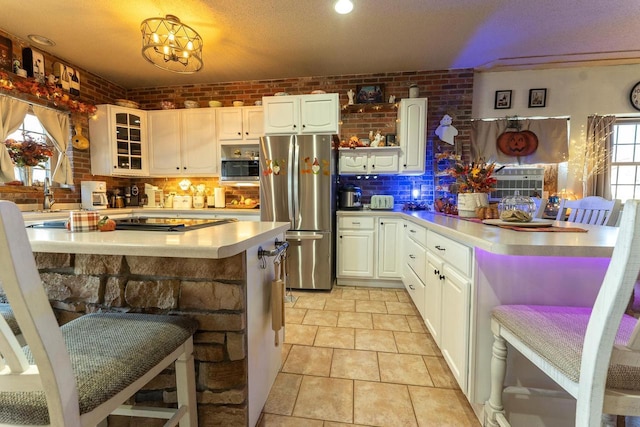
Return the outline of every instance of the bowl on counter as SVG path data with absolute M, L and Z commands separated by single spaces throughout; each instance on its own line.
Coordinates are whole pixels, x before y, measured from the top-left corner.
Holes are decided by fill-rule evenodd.
M 222 102 L 216 100 L 212 100 L 208 102 L 209 107 L 215 108 L 219 107 L 222 107 Z
M 185 100 L 184 103 L 185 108 L 199 108 L 199 104 L 197 101 L 189 100 Z
M 233 106 L 235 107 L 239 107 L 244 106 L 244 102 L 239 100 L 235 100 L 234 102 L 233 100 Z

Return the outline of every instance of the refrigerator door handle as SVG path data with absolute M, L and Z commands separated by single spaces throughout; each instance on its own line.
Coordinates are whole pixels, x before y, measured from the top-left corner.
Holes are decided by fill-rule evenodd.
M 298 241 L 307 240 L 319 240 L 323 239 L 323 235 L 319 233 L 309 232 L 289 232 L 285 234 L 287 240 L 294 240 Z
M 300 226 L 298 217 L 300 213 L 299 186 L 299 153 L 300 151 L 298 143 L 298 139 L 295 136 L 290 152 L 290 172 L 289 177 L 291 178 L 289 181 L 292 187 L 289 192 L 292 202 L 293 217 L 292 228 L 296 229 Z
M 294 184 L 293 180 L 294 174 L 294 170 L 293 165 L 295 157 L 295 146 L 292 142 L 289 145 L 288 155 L 287 172 L 288 176 L 287 180 L 288 206 L 288 215 L 292 228 L 295 228 L 295 219 L 294 196 L 293 198 L 294 190 Z

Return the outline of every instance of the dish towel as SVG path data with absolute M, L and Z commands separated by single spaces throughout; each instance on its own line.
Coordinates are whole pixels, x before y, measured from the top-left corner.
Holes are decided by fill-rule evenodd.
M 271 298 L 272 328 L 275 333 L 275 345 L 279 347 L 279 332 L 284 327 L 285 321 L 284 296 L 285 295 L 284 268 L 284 257 L 280 260 L 276 260 L 274 263 L 275 275 L 273 283 L 272 281 Z

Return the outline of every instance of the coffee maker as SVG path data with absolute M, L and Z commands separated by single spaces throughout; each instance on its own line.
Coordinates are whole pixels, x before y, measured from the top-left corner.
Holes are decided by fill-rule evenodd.
M 104 209 L 108 208 L 107 190 L 105 181 L 81 181 L 81 207 L 84 209 L 93 210 Z
M 125 202 L 126 206 L 131 206 L 136 207 L 141 205 L 141 199 L 138 185 L 133 184 L 131 187 L 125 187 Z

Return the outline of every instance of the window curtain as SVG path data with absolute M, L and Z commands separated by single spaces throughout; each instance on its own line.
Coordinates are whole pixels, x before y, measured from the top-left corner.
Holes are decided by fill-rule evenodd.
M 567 161 L 569 144 L 568 131 L 568 120 L 564 118 L 549 118 L 547 119 L 517 119 L 473 120 L 471 124 L 471 153 L 473 159 L 483 159 L 487 161 L 494 161 L 501 164 L 522 164 L 555 163 Z M 517 123 L 521 130 L 528 130 L 536 134 L 538 141 L 538 149 L 529 156 L 509 156 L 497 149 L 497 138 L 508 129 L 511 123 Z
M 10 134 L 17 130 L 23 122 L 29 107 L 28 103 L 5 96 L 0 96 L 0 142 L 2 143 L 0 147 L 0 182 L 9 182 L 15 180 L 14 165 L 11 159 L 7 148 L 4 144 L 4 142 Z
M 70 124 L 69 115 L 46 108 L 34 105 L 32 108 L 34 113 L 46 131 L 47 135 L 52 141 L 59 154 L 55 168 L 52 172 L 52 181 L 60 184 L 73 185 L 73 173 L 70 161 L 67 154 L 67 149 L 70 138 Z
M 613 135 L 613 126 L 615 122 L 615 116 L 602 116 L 594 115 L 588 117 L 583 170 L 583 197 L 592 196 L 599 196 L 609 200 L 611 199 L 611 154 Z

